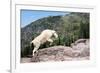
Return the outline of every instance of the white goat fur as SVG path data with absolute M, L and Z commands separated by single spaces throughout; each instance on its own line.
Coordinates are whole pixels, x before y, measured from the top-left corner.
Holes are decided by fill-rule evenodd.
M 47 41 L 51 43 L 50 44 L 54 41 L 50 38 L 54 35 L 55 38 L 58 38 L 58 36 L 56 32 L 57 31 L 47 29 L 43 31 L 42 31 L 40 35 L 35 38 L 35 39 L 31 41 L 31 45 L 33 42 L 34 47 L 33 54 L 34 57 L 34 53 L 37 52 L 37 51 L 41 44 L 43 44 Z

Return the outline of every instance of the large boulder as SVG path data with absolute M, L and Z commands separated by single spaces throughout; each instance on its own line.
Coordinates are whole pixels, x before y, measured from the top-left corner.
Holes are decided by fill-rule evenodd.
M 31 58 L 25 59 L 27 58 L 23 58 L 22 61 L 22 62 L 26 63 L 24 62 L 38 62 L 53 61 L 65 61 L 80 60 L 88 60 L 90 55 L 90 54 L 89 39 L 80 39 L 78 40 L 73 43 L 72 43 L 70 47 L 68 46 L 60 46 L 62 45 L 50 47 L 49 48 L 39 49 L 37 53 L 35 53 L 35 55 Z
M 76 41 L 74 42 L 76 43 L 71 44 L 71 47 L 65 46 L 55 46 L 43 49 L 39 50 L 38 53 L 34 54 L 36 55 L 30 60 L 33 62 L 37 62 L 44 61 L 42 62 L 47 61 L 62 61 L 77 60 L 84 60 L 82 59 L 86 60 L 89 59 L 90 52 L 89 51 L 89 40 L 87 39 L 80 39 Z
M 42 61 L 63 61 L 68 57 L 73 57 L 74 55 L 73 51 L 71 47 L 59 46 L 53 46 L 55 47 L 51 47 L 39 50 L 38 53 L 35 54 L 32 59 L 33 62 Z

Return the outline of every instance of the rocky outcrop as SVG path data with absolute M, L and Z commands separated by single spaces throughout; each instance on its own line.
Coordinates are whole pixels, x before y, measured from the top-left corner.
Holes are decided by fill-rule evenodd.
M 79 55 L 82 57 L 91 55 L 90 54 L 90 50 L 89 52 L 90 48 L 90 44 L 89 46 L 90 42 L 89 44 L 89 39 L 80 39 L 76 41 L 74 42 L 76 43 L 72 43 L 71 46 L 74 52 L 74 50 L 75 50 L 79 51 Z
M 90 52 L 89 48 L 90 50 L 89 43 L 89 39 L 80 39 L 76 41 L 74 42 L 76 43 L 72 43 L 71 46 L 72 47 L 64 46 L 55 46 L 43 49 L 40 49 L 37 54 L 36 52 L 35 55 L 29 60 L 32 62 L 38 62 L 53 61 L 62 61 L 77 60 L 88 60 L 89 58 Z

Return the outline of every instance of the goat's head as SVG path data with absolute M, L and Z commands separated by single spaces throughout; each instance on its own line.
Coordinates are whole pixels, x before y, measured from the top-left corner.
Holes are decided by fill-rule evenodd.
M 53 34 L 55 38 L 58 38 L 58 35 L 56 31 L 53 31 Z

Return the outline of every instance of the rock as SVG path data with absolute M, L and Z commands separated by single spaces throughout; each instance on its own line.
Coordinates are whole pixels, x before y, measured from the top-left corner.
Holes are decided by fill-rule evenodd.
M 82 56 L 89 56 L 90 54 L 90 48 L 89 44 L 90 44 L 88 39 L 81 39 L 77 40 L 74 44 L 71 44 L 71 48 L 72 46 L 73 50 L 75 50 L 79 51 L 81 57 Z
M 76 40 L 74 44 L 82 43 L 86 43 L 87 39 L 78 39 L 77 42 Z
M 31 58 L 21 58 L 21 63 L 27 63 L 31 62 Z
M 65 60 L 63 56 L 65 56 L 63 55 L 67 56 L 65 55 L 72 56 L 72 48 L 63 46 L 53 46 L 55 47 L 51 47 L 39 50 L 38 53 L 38 55 L 34 54 L 36 55 L 32 58 L 33 63 L 34 62 L 36 61 L 36 58 L 38 58 L 38 61 L 37 62 L 41 61 L 45 62 L 43 61 L 61 61 Z M 67 52 L 68 52 L 68 53 L 67 54 Z
M 54 61 L 65 61 L 80 60 L 89 60 L 90 52 L 89 39 L 80 39 L 78 40 L 73 43 L 72 43 L 70 47 L 68 46 L 60 46 L 62 45 L 50 47 L 49 48 L 39 49 L 37 53 L 35 53 L 35 54 L 32 58 L 28 59 L 30 58 L 27 59 L 29 60 L 23 59 L 22 58 L 22 62 L 26 63 L 24 62 L 28 61 L 26 62 L 39 62 Z M 23 61 L 23 60 L 27 60 L 25 61 Z
M 38 55 L 34 54 L 36 55 L 31 59 L 33 63 L 34 62 L 39 62 L 43 61 L 41 62 L 50 61 L 62 61 L 77 60 L 88 60 L 89 58 L 89 53 L 90 55 L 89 48 L 89 40 L 87 39 L 80 39 L 78 40 L 74 43 L 70 46 L 72 47 L 64 46 L 55 46 L 43 49 L 40 49 L 37 54 Z

